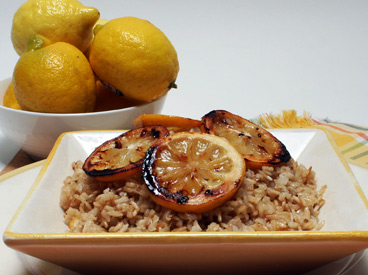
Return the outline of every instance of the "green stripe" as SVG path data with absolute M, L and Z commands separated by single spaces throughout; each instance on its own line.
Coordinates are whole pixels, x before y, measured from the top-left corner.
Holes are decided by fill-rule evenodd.
M 353 157 L 351 157 L 351 159 L 356 160 L 367 155 L 368 155 L 368 151 L 366 151 Z
M 345 149 L 343 152 L 342 150 L 342 154 L 345 154 L 361 147 L 368 143 L 368 140 L 364 140 L 363 142 L 358 143 L 353 146 L 348 148 L 349 149 Z

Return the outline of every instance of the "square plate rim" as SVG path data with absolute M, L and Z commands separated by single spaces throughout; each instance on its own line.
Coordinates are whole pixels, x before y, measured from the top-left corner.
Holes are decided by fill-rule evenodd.
M 83 130 L 66 132 L 60 135 L 48 157 L 45 161 L 41 170 L 21 204 L 18 208 L 3 234 L 3 239 L 6 244 L 10 246 L 17 246 L 17 244 L 26 243 L 30 244 L 35 243 L 55 244 L 60 243 L 65 244 L 69 241 L 73 243 L 97 243 L 112 240 L 132 245 L 131 240 L 135 244 L 139 243 L 151 242 L 155 243 L 167 239 L 175 238 L 179 243 L 191 240 L 206 242 L 221 241 L 226 237 L 226 241 L 247 242 L 293 242 L 346 241 L 350 241 L 368 244 L 368 230 L 340 231 L 267 231 L 241 232 L 201 232 L 197 233 L 191 232 L 148 232 L 88 233 L 20 233 L 12 232 L 12 228 L 14 223 L 32 195 L 36 190 L 60 146 L 61 142 L 66 136 L 86 133 L 90 134 L 97 133 L 122 133 L 129 130 Z M 343 157 L 329 132 L 323 128 L 317 127 L 307 127 L 309 128 L 266 129 L 272 132 L 296 131 L 301 132 L 316 131 L 323 132 L 351 178 L 360 197 L 368 210 L 368 202 L 365 196 L 346 161 Z

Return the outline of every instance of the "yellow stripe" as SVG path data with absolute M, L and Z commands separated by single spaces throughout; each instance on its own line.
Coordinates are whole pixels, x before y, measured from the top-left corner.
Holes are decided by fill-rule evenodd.
M 340 149 L 348 144 L 350 144 L 350 147 L 356 144 L 357 142 L 355 138 L 351 135 L 343 134 L 338 133 L 332 130 L 328 129 L 331 134 L 333 137 L 337 145 Z

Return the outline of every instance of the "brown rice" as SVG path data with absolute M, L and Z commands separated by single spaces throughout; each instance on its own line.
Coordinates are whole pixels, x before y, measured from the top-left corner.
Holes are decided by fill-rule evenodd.
M 70 232 L 150 232 L 185 231 L 197 232 L 202 231 L 240 231 L 319 230 L 324 224 L 318 220 L 319 211 L 325 202 L 323 196 L 326 186 L 318 190 L 315 181 L 315 174 L 311 168 L 306 168 L 292 159 L 288 164 L 278 167 L 265 166 L 258 170 L 247 170 L 242 186 L 233 198 L 218 208 L 203 214 L 179 213 L 155 204 L 150 198 L 142 179 L 137 177 L 121 182 L 101 183 L 86 175 L 82 169 L 82 161 L 73 163 L 74 174 L 65 179 L 61 194 L 60 204 L 65 213 L 65 222 L 68 226 Z

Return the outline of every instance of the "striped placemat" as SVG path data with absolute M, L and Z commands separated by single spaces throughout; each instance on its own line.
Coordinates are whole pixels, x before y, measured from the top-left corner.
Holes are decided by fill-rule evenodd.
M 261 114 L 255 121 L 266 128 L 322 128 L 328 131 L 335 141 L 341 153 L 348 162 L 368 169 L 368 127 L 338 122 L 334 122 L 326 119 L 322 120 L 314 118 L 309 113 L 305 112 L 299 116 L 295 110 L 286 110 L 277 115 L 271 114 Z

